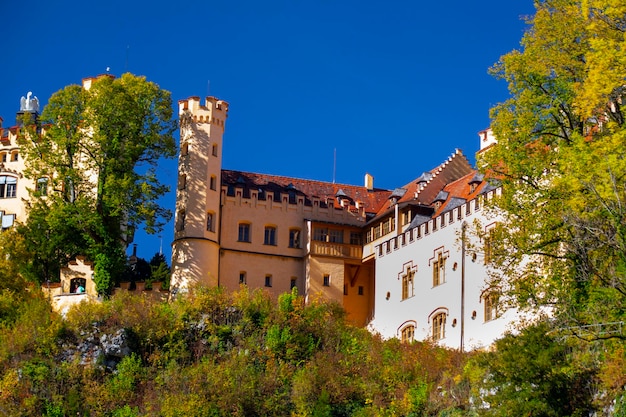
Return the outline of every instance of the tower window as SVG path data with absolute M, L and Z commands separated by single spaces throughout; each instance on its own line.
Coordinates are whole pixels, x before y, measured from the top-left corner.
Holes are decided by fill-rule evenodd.
M 215 176 L 211 176 L 210 179 L 210 189 L 215 191 L 216 189 L 216 178 Z
M 207 223 L 206 225 L 207 231 L 212 232 L 214 232 L 214 214 L 210 212 L 208 212 L 207 215 Z
M 241 271 L 239 275 L 239 284 L 243 285 L 247 284 L 247 280 L 246 273 L 245 271 Z
M 272 287 L 272 276 L 270 275 L 266 275 L 265 278 L 265 287 Z
M 217 144 L 213 144 L 212 147 L 212 155 L 216 157 L 218 156 L 218 146 Z
M 186 214 L 185 210 L 180 210 L 178 213 L 177 219 L 176 230 L 179 231 L 183 231 L 185 227 L 185 220 Z

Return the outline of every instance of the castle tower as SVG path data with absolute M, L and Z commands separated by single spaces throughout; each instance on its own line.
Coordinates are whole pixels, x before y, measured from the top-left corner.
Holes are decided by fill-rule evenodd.
M 180 149 L 176 198 L 175 231 L 172 253 L 172 269 L 171 288 L 173 296 L 180 291 L 184 291 L 198 283 L 210 286 L 218 286 L 220 253 L 221 199 L 221 177 L 223 136 L 228 110 L 228 103 L 213 97 L 206 97 L 204 106 L 200 104 L 200 97 L 191 97 L 186 100 L 179 100 L 180 138 Z

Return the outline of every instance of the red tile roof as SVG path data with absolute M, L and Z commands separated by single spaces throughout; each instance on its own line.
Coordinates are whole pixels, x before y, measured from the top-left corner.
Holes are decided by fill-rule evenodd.
M 251 189 L 256 189 L 268 192 L 287 194 L 291 192 L 305 197 L 305 204 L 310 205 L 313 198 L 318 198 L 324 206 L 327 201 L 334 201 L 338 207 L 337 195 L 343 195 L 347 197 L 353 207 L 357 202 L 364 207 L 365 213 L 375 213 L 386 203 L 391 191 L 383 189 L 368 190 L 363 186 L 358 186 L 332 183 L 320 181 L 273 175 L 229 170 L 222 170 L 222 185 L 244 188 L 244 196 Z

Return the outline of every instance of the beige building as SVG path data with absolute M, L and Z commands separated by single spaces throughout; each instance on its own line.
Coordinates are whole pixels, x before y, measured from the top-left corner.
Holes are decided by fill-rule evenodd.
M 32 98 L 30 91 L 26 97 L 21 97 L 20 110 L 16 115 L 16 125 L 8 128 L 3 126 L 4 120 L 0 117 L 0 229 L 10 228 L 16 222 L 23 222 L 27 218 L 26 205 L 29 199 L 29 190 L 37 190 L 43 193 L 47 193 L 47 181 L 43 179 L 36 181 L 26 178 L 23 174 L 25 166 L 23 158 L 19 151 L 18 136 L 23 117 L 29 114 L 33 120 L 37 119 L 39 110 L 39 104 L 36 97 Z
M 339 302 L 344 308 L 353 324 L 364 325 L 371 322 L 375 312 L 376 272 L 376 255 L 381 243 L 408 230 L 416 217 L 430 217 L 435 213 L 438 193 L 449 183 L 474 171 L 463 154 L 458 150 L 443 164 L 403 187 L 395 190 L 376 189 L 373 185 L 373 177 L 366 174 L 363 187 L 263 174 L 222 169 L 223 136 L 229 104 L 214 97 L 207 97 L 203 106 L 198 96 L 179 101 L 180 126 L 180 148 L 176 214 L 172 264 L 172 295 L 199 283 L 235 290 L 242 284 L 254 288 L 266 288 L 276 296 L 295 287 L 308 301 L 321 297 Z
M 321 297 L 338 301 L 345 308 L 352 322 L 363 325 L 368 321 L 373 310 L 374 282 L 373 264 L 363 260 L 363 231 L 366 224 L 384 204 L 390 192 L 373 188 L 373 178 L 367 174 L 363 187 L 222 169 L 223 134 L 228 111 L 228 103 L 208 96 L 203 106 L 197 96 L 179 102 L 181 133 L 176 213 L 172 265 L 172 294 L 183 291 L 198 283 L 234 290 L 245 284 L 252 288 L 266 288 L 275 295 L 289 291 L 294 287 L 309 300 Z

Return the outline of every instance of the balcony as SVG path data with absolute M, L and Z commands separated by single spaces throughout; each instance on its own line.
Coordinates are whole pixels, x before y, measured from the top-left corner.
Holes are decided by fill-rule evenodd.
M 355 259 L 361 259 L 362 255 L 362 246 L 336 243 L 313 241 L 311 248 L 311 254 L 314 255 L 335 257 Z

